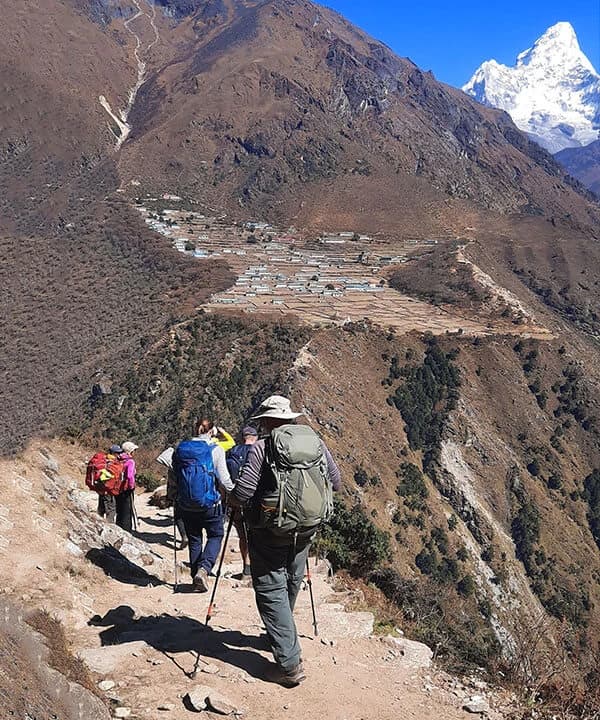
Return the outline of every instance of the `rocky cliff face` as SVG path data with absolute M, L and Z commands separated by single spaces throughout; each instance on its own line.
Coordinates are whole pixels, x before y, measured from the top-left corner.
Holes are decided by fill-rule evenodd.
M 574 31 L 570 23 L 560 22 L 548 29 L 531 48 L 519 54 L 515 66 L 509 67 L 492 60 L 484 62 L 462 89 L 483 104 L 507 111 L 517 126 L 545 148 L 554 153 L 565 148 L 587 145 L 597 139 L 600 128 L 600 77 L 580 48 Z

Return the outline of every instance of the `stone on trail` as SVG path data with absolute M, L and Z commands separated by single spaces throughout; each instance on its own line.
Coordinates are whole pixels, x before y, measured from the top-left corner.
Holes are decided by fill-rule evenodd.
M 220 670 L 218 666 L 214 664 L 208 664 L 203 667 L 202 666 L 201 672 L 208 674 L 212 674 L 214 675 L 219 674 Z
M 475 714 L 484 714 L 489 713 L 490 707 L 488 703 L 484 697 L 479 695 L 475 695 L 463 704 L 463 709 L 470 713 Z
M 115 709 L 113 714 L 115 718 L 126 718 L 130 716 L 132 712 L 130 708 L 126 707 L 119 707 Z
M 197 685 L 194 689 L 187 693 L 185 697 L 195 711 L 201 712 L 207 708 L 207 699 L 212 690 L 211 688 L 205 685 Z
M 427 668 L 431 667 L 433 658 L 433 651 L 425 644 L 403 638 L 396 638 L 391 636 L 387 636 L 384 641 L 391 645 L 400 652 L 403 664 L 412 668 Z
M 239 714 L 239 713 L 235 705 L 226 697 L 220 693 L 214 690 L 211 690 L 207 698 L 209 709 L 221 715 L 226 715 Z
M 344 606 L 338 603 L 325 603 L 319 607 L 319 614 L 318 619 L 320 632 L 326 637 L 330 639 L 338 639 L 342 638 L 357 639 L 370 637 L 373 633 L 374 619 L 374 615 L 369 612 L 346 612 Z
M 112 690 L 115 686 L 115 682 L 111 680 L 103 680 L 98 683 L 98 685 L 99 689 L 105 692 L 108 691 Z
M 162 703 L 156 708 L 160 711 L 171 711 L 175 709 L 175 705 L 172 703 Z
M 143 641 L 136 641 L 121 645 L 117 645 L 103 646 L 99 648 L 90 648 L 81 650 L 78 654 L 92 672 L 94 672 L 105 675 L 112 673 L 126 665 L 132 654 L 132 650 L 140 652 L 143 650 L 148 651 L 150 647 Z

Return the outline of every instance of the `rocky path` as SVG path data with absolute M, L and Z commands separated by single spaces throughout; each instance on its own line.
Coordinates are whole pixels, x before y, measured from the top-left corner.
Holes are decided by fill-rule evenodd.
M 251 719 L 327 717 L 333 720 L 397 720 L 401 718 L 458 720 L 469 716 L 462 708 L 469 696 L 481 692 L 430 668 L 431 652 L 425 646 L 399 638 L 372 637 L 373 617 L 369 612 L 345 612 L 346 594 L 336 591 L 325 574 L 317 572 L 313 579 L 320 635 L 314 638 L 308 590 L 301 591 L 296 612 L 308 678 L 299 688 L 288 690 L 265 680 L 271 662 L 251 588 L 242 587 L 236 575 L 242 569 L 235 537 L 228 543 L 225 570 L 219 588 L 215 613 L 210 628 L 203 625 L 209 597 L 192 592 L 182 554 L 178 553 L 180 588 L 174 592 L 171 512 L 150 507 L 145 494 L 136 497 L 139 524 L 135 538 L 97 519 L 92 511 L 96 498 L 82 489 L 83 455 L 57 443 L 49 447 L 33 447 L 20 462 L 0 464 L 1 481 L 12 490 L 2 507 L 0 580 L 11 602 L 20 601 L 30 608 L 43 607 L 61 618 L 76 652 L 85 660 L 108 703 L 106 716 L 181 720 L 194 714 L 188 695 L 211 696 L 214 703 Z M 197 677 L 190 677 L 199 657 Z M 217 717 L 205 709 L 204 717 Z M 494 711 L 489 717 L 503 717 Z

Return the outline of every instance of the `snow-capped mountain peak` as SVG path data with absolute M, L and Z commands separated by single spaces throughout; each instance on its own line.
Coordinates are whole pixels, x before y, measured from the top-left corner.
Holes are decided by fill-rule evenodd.
M 492 60 L 483 63 L 462 90 L 484 104 L 506 110 L 519 127 L 552 152 L 556 152 L 567 147 L 586 145 L 599 137 L 600 123 L 600 76 L 580 48 L 576 34 L 569 22 L 559 22 L 548 29 L 531 47 L 518 55 L 515 66 L 509 67 Z

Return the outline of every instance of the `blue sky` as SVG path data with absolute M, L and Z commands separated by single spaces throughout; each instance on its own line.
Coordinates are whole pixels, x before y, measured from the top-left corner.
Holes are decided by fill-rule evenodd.
M 554 0 L 505 0 L 501 3 L 491 0 L 424 0 L 321 0 L 321 3 L 338 11 L 366 31 L 389 46 L 398 54 L 411 59 L 424 70 L 432 70 L 437 78 L 447 83 L 458 86 L 464 84 L 483 60 L 493 58 L 505 64 L 513 65 L 517 54 L 530 46 L 550 26 L 559 21 L 569 21 L 575 29 L 581 46 L 595 67 L 600 71 L 600 0 L 573 0 L 558 2 Z

